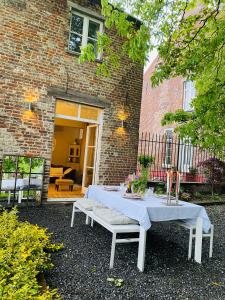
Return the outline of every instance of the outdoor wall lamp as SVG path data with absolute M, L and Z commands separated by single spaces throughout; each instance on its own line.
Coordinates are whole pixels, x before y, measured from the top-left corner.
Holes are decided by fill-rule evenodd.
M 125 120 L 121 120 L 121 126 L 119 127 L 124 128 L 126 128 L 127 122 L 126 124 Z
M 32 102 L 25 102 L 26 106 L 26 110 L 30 112 L 33 112 L 34 110 L 34 106 Z

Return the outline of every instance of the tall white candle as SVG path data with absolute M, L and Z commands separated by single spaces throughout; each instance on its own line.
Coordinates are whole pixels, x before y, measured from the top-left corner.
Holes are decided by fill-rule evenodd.
M 167 172 L 167 194 L 169 194 L 170 182 L 170 175 L 168 170 Z

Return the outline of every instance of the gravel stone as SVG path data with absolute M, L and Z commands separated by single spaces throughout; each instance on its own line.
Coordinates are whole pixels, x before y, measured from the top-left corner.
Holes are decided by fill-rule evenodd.
M 85 217 L 83 213 L 76 214 L 75 224 L 74 228 L 70 228 L 72 205 L 45 205 L 41 207 L 34 207 L 20 210 L 20 219 L 46 227 L 53 233 L 53 241 L 62 242 L 65 248 L 59 252 L 52 254 L 52 258 L 55 268 L 46 273 L 46 280 L 50 287 L 58 289 L 64 300 L 99 300 L 103 299 L 112 300 L 117 299 L 122 300 L 126 299 L 133 300 L 149 299 L 204 300 L 225 300 L 225 294 L 225 205 L 216 205 L 206 208 L 210 218 L 215 227 L 213 258 L 208 259 L 209 239 L 203 240 L 203 256 L 201 265 L 187 260 L 188 244 L 188 231 L 169 222 L 159 223 L 154 223 L 152 227 L 148 232 L 146 251 L 145 271 L 141 273 L 136 269 L 138 244 L 117 245 L 116 250 L 114 268 L 109 271 L 109 265 L 111 241 L 111 235 L 106 229 L 95 223 L 94 228 L 85 225 Z M 120 278 L 124 280 L 124 286 L 116 287 L 111 283 L 106 281 L 108 277 Z

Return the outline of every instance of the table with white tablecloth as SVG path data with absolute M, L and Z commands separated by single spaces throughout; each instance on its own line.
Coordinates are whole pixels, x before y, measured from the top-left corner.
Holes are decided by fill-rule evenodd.
M 23 192 L 24 190 L 33 189 L 41 189 L 42 187 L 42 180 L 38 178 L 16 178 L 12 178 L 8 179 L 2 179 L 1 184 L 1 191 L 9 192 L 8 193 L 8 204 L 10 204 L 11 194 L 13 192 L 17 192 L 18 194 L 18 203 L 22 203 L 21 202 L 23 196 Z
M 127 199 L 122 197 L 122 193 L 119 191 L 105 191 L 103 186 L 92 185 L 88 188 L 86 196 L 99 202 L 110 208 L 122 213 L 128 217 L 137 220 L 140 225 L 140 238 L 138 260 L 138 267 L 142 272 L 144 268 L 144 262 L 146 238 L 146 231 L 151 228 L 152 222 L 157 222 L 177 220 L 182 220 L 189 223 L 196 224 L 195 254 L 195 261 L 201 263 L 202 243 L 202 231 L 207 232 L 209 231 L 211 224 L 205 209 L 204 207 L 183 201 L 179 201 L 180 206 L 167 206 L 165 203 L 165 199 L 161 199 L 153 195 L 148 196 L 146 199 L 140 200 Z

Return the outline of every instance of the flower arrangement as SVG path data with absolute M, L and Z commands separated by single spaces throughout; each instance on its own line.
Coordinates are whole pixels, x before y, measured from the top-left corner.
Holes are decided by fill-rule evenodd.
M 130 186 L 131 187 L 133 188 L 131 188 L 134 193 L 143 194 L 145 193 L 147 187 L 148 179 L 148 170 L 144 168 L 143 168 L 141 172 L 137 172 L 136 174 L 129 175 L 128 178 L 128 190 Z

